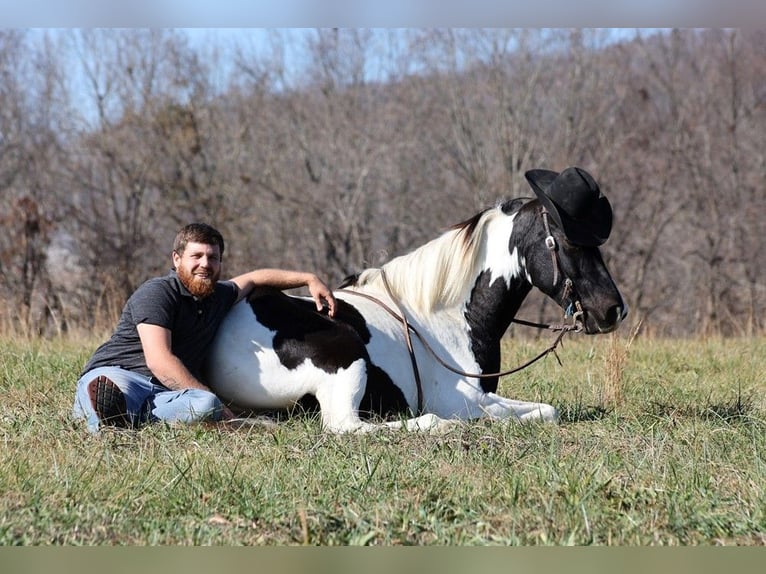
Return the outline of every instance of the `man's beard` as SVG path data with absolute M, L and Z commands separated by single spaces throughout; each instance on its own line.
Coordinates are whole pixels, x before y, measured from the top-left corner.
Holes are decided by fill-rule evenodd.
M 196 276 L 184 268 L 180 267 L 176 270 L 182 283 L 194 297 L 203 298 L 210 296 L 214 292 L 216 283 L 219 277 L 220 273 L 206 278 Z

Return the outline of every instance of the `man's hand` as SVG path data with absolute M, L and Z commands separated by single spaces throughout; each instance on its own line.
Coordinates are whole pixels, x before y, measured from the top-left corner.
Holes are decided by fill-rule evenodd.
M 314 274 L 307 284 L 308 289 L 315 302 L 318 311 L 322 311 L 323 307 L 323 302 L 326 302 L 328 309 L 328 313 L 330 317 L 334 317 L 336 309 L 336 301 L 330 288 L 320 279 Z

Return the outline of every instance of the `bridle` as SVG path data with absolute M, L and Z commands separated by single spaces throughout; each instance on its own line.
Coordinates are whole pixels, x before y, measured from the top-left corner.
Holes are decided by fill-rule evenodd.
M 558 255 L 558 245 L 551 231 L 549 223 L 549 214 L 546 208 L 542 206 L 541 213 L 544 229 L 546 233 L 545 244 L 552 258 L 553 278 L 553 287 L 557 285 L 559 272 L 564 278 L 564 289 L 562 297 L 562 302 L 569 298 L 573 291 L 573 283 L 571 279 L 565 275 L 561 267 Z M 579 299 L 572 299 L 567 307 L 565 311 L 565 318 L 569 317 L 573 317 L 573 325 L 581 324 L 584 313 Z M 521 324 L 529 325 L 529 322 L 514 321 Z M 538 323 L 530 326 L 542 327 Z
M 451 372 L 466 377 L 480 379 L 502 377 L 518 372 L 540 360 L 552 352 L 561 366 L 561 361 L 555 351 L 565 335 L 570 331 L 580 332 L 582 328 L 582 318 L 584 314 L 579 299 L 572 300 L 566 310 L 563 323 L 554 324 L 537 323 L 514 318 L 512 322 L 522 325 L 559 332 L 552 344 L 533 358 L 516 367 L 503 371 L 492 373 L 468 373 L 450 365 L 437 354 L 417 329 L 410 325 L 402 308 L 393 294 L 384 269 L 380 268 L 380 274 L 386 293 L 396 308 L 396 311 L 379 299 L 369 294 L 343 288 L 337 291 L 365 298 L 376 303 L 402 325 L 404 336 L 411 362 L 417 389 L 417 416 L 423 413 L 423 396 L 422 385 L 410 333 L 414 334 L 423 346 L 436 361 Z M 553 285 L 557 285 L 559 272 L 565 279 L 562 301 L 566 300 L 573 291 L 573 283 L 560 268 L 557 243 L 550 230 L 548 219 L 549 215 L 544 207 L 541 213 L 546 234 L 545 244 L 551 254 L 554 272 Z M 571 323 L 566 322 L 571 316 Z

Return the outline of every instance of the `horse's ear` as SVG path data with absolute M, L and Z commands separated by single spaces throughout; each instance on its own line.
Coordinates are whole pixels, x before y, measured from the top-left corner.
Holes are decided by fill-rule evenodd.
M 514 198 L 503 201 L 500 206 L 500 210 L 507 215 L 514 213 L 519 210 L 522 206 L 533 199 L 529 197 L 522 197 L 520 198 Z

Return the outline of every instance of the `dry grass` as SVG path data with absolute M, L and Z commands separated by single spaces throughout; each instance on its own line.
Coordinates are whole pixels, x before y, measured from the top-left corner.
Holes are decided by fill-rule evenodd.
M 624 394 L 625 372 L 629 362 L 629 355 L 631 347 L 639 333 L 641 325 L 639 322 L 633 329 L 630 335 L 627 339 L 616 333 L 609 334 L 609 339 L 604 356 L 603 373 L 603 380 L 601 394 L 601 401 L 605 408 L 615 408 L 621 406 L 624 401 Z

